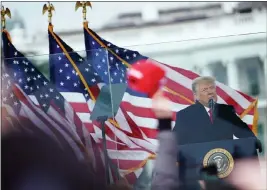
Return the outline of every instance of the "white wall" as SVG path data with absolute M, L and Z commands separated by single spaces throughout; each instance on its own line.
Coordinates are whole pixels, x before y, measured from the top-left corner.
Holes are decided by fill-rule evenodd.
M 136 50 L 145 55 L 157 60 L 174 66 L 178 66 L 187 69 L 192 69 L 196 66 L 201 68 L 212 62 L 221 61 L 230 67 L 235 60 L 239 58 L 258 56 L 265 60 L 266 65 L 266 36 L 267 22 L 266 11 L 259 12 L 255 11 L 250 14 L 234 15 L 227 15 L 209 19 L 176 24 L 138 28 L 121 29 L 101 31 L 97 33 L 105 39 L 119 46 L 123 46 L 133 50 Z M 38 35 L 40 36 L 35 42 L 26 44 L 20 44 L 19 49 L 25 52 L 35 50 L 36 54 L 43 55 L 36 58 L 40 60 L 48 60 L 48 43 L 47 32 Z M 84 41 L 83 30 L 81 26 L 81 30 L 72 35 L 61 36 L 61 38 L 75 50 L 84 56 Z M 238 81 L 242 80 L 242 74 L 238 75 L 238 69 L 235 75 L 228 73 L 232 77 L 228 79 L 232 88 L 240 89 L 240 84 Z M 266 102 L 264 99 L 259 102 L 259 107 L 266 107 Z M 58 32 L 56 26 L 53 31 Z
M 210 40 L 198 40 L 190 42 L 186 40 L 195 39 L 205 39 L 214 37 L 243 34 L 248 33 L 266 32 L 266 12 L 254 12 L 251 14 L 239 16 L 237 15 L 228 15 L 204 20 L 194 21 L 183 23 L 173 24 L 158 26 L 138 28 L 109 30 L 97 32 L 99 35 L 109 41 L 110 41 L 119 46 L 124 46 L 131 47 L 131 49 L 137 50 L 145 54 L 151 54 L 165 53 L 175 49 L 180 50 L 189 51 L 193 48 L 197 47 L 201 48 L 209 44 L 216 45 L 214 44 L 219 44 L 225 41 L 231 42 L 236 41 L 253 40 L 253 38 L 260 38 L 264 40 L 265 34 L 226 38 L 222 38 Z M 35 49 L 37 54 L 48 54 L 48 46 L 47 31 L 42 34 L 38 34 L 37 41 L 33 42 L 33 43 L 21 45 L 21 49 L 28 51 Z M 85 49 L 84 44 L 83 30 L 82 27 L 75 35 L 61 36 L 75 51 L 80 51 Z M 53 31 L 58 32 L 56 26 L 55 26 Z M 182 41 L 179 45 L 176 43 L 181 41 Z M 149 44 L 155 44 L 153 45 L 146 46 Z

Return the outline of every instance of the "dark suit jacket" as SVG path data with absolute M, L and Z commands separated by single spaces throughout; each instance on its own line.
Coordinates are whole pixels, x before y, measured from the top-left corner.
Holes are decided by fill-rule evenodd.
M 210 118 L 204 106 L 198 102 L 178 112 L 176 118 L 176 123 L 174 129 L 175 134 L 179 145 L 191 144 L 196 143 L 202 143 L 214 141 L 218 141 L 229 140 L 233 139 L 233 135 L 239 138 L 255 137 L 254 133 L 250 130 L 247 124 L 245 123 L 237 116 L 233 106 L 229 105 L 220 104 L 216 104 L 214 109 L 213 118 L 213 122 L 211 122 Z M 183 181 L 181 189 L 188 190 L 197 189 L 198 184 L 193 181 L 185 181 L 181 178 L 182 182 Z M 236 158 L 241 155 L 237 154 Z M 257 154 L 255 149 L 255 157 Z
M 245 123 L 237 116 L 233 106 L 229 105 L 220 104 L 216 104 L 213 115 L 213 123 L 212 123 L 206 110 L 204 106 L 198 102 L 178 112 L 176 118 L 176 123 L 174 129 L 178 140 L 178 144 L 180 145 L 194 143 L 200 143 L 204 142 L 224 140 L 229 139 L 233 139 L 234 134 L 237 138 L 256 137 L 253 133 Z

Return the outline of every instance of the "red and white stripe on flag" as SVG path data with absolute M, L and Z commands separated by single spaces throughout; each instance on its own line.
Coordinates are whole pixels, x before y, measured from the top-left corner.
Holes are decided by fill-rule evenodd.
M 114 126 L 107 124 L 107 126 L 110 130 L 107 131 L 107 137 L 118 143 L 122 143 L 133 149 L 133 144 L 140 148 L 141 147 L 145 149 L 149 152 L 150 151 L 154 152 L 157 144 L 156 136 L 157 138 L 157 120 L 151 109 L 151 99 L 142 97 L 133 96 L 126 92 L 121 103 L 119 113 L 114 117 L 120 125 L 121 130 L 116 129 Z M 173 102 L 173 111 L 177 112 L 185 108 L 194 102 L 193 94 L 191 90 L 191 86 L 193 79 L 199 76 L 195 73 L 181 68 L 169 66 L 165 64 L 160 64 L 163 65 L 167 72 L 167 82 L 164 89 L 168 98 Z M 256 106 L 257 100 L 251 97 L 233 89 L 219 82 L 216 82 L 219 103 L 233 105 L 237 113 L 248 125 L 256 134 L 257 107 Z M 82 94 L 68 92 L 70 93 L 61 93 L 75 110 L 83 123 L 86 125 L 90 132 L 95 134 L 99 138 L 101 139 L 101 129 L 99 125 L 90 120 L 90 114 L 94 105 L 93 101 L 86 102 Z M 142 136 L 136 135 L 136 131 L 133 125 L 135 125 L 141 130 Z M 142 160 L 141 155 L 135 154 L 137 160 Z M 175 117 L 173 118 L 173 124 L 174 126 Z M 115 147 L 113 150 L 119 152 Z M 134 123 L 129 123 L 131 119 Z M 112 151 L 108 151 L 110 156 Z M 130 159 L 124 159 L 130 162 Z M 131 151 L 136 152 L 136 150 L 132 150 Z

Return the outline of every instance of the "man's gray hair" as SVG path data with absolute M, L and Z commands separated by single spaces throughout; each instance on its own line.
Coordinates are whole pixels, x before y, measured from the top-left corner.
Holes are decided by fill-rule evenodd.
M 210 76 L 200 76 L 202 77 L 198 77 L 193 80 L 192 85 L 192 89 L 193 93 L 196 93 L 197 89 L 197 85 L 200 83 L 205 82 L 215 83 L 215 78 Z

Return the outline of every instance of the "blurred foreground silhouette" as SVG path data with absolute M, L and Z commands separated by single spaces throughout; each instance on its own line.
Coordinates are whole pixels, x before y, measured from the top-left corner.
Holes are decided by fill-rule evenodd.
M 31 189 L 36 189 L 40 190 L 45 189 L 69 190 L 80 189 L 105 189 L 104 185 L 105 185 L 104 181 L 101 177 L 97 177 L 96 173 L 89 164 L 79 161 L 73 152 L 63 144 L 60 144 L 48 136 L 41 132 L 34 126 L 23 126 L 23 123 L 21 126 L 32 130 L 30 131 L 8 131 L 2 134 L 2 190 L 9 190 L 14 189 L 18 190 Z

